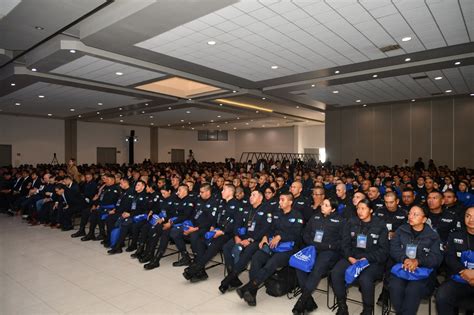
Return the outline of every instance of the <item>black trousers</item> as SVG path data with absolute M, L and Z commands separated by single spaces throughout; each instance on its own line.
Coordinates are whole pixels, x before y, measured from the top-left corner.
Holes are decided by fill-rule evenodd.
M 427 297 L 432 294 L 435 286 L 436 274 L 434 271 L 429 278 L 415 281 L 410 281 L 399 278 L 393 275 L 392 274 L 389 281 L 390 299 L 397 314 L 410 315 L 416 315 L 421 299 Z M 446 313 L 438 313 L 443 315 Z
M 131 234 L 131 246 L 137 246 L 138 241 L 139 239 L 140 233 L 143 227 L 150 226 L 150 225 L 147 220 L 144 220 L 133 224 Z
M 298 280 L 299 285 L 301 289 L 305 292 L 313 292 L 316 288 L 321 280 L 324 276 L 328 275 L 329 271 L 334 267 L 336 263 L 340 260 L 341 256 L 338 252 L 330 250 L 318 252 L 317 257 L 315 263 L 311 272 L 307 273 L 301 270 L 296 269 L 296 273 Z
M 367 268 L 362 271 L 356 280 L 359 284 L 364 306 L 373 307 L 374 305 L 374 300 L 375 282 L 382 279 L 384 270 L 384 265 L 375 263 L 371 263 Z M 332 286 L 335 294 L 338 299 L 345 299 L 347 294 L 346 290 L 345 275 L 345 270 L 352 264 L 346 259 L 344 258 L 339 260 L 331 272 L 331 276 Z
M 117 221 L 121 216 L 121 214 L 117 213 L 113 213 L 115 214 L 109 214 L 105 220 L 105 223 L 107 240 L 110 241 L 110 237 L 111 231 L 115 228 Z
M 251 262 L 251 267 L 249 272 L 249 276 L 250 280 L 255 282 L 258 285 L 262 283 L 267 279 L 278 269 L 289 265 L 289 259 L 294 252 L 290 251 L 281 253 L 274 253 L 270 255 L 259 249 L 253 256 Z
M 119 249 L 120 247 L 121 249 L 124 244 L 126 238 L 131 232 L 133 228 L 134 223 L 132 217 L 127 217 L 129 218 L 124 219 L 120 225 L 120 234 L 118 239 L 114 247 L 114 249 Z
M 85 233 L 85 228 L 88 222 L 89 222 L 89 218 L 91 213 L 91 209 L 89 206 L 83 209 L 82 208 L 81 215 L 81 219 L 79 229 L 80 231 L 84 231 Z
M 92 210 L 91 210 L 89 218 L 90 225 L 89 226 L 89 234 L 93 235 L 98 224 L 100 234 L 104 236 L 106 235 L 105 230 L 105 221 L 101 220 L 99 211 L 96 209 Z
M 192 243 L 196 241 L 201 235 L 202 234 L 198 231 L 194 232 L 188 235 L 184 235 L 183 233 L 183 229 L 177 228 L 172 228 L 170 234 L 171 239 L 173 240 L 179 252 L 186 252 L 186 245 L 185 240 L 190 240 L 191 242 Z
M 232 237 L 229 235 L 221 235 L 221 236 L 207 240 L 203 237 L 191 239 L 191 246 L 193 251 L 196 255 L 195 261 L 200 267 L 204 267 L 210 260 L 219 253 L 219 252 L 229 240 Z
M 244 248 L 240 255 L 239 261 L 234 265 L 234 259 L 232 255 L 232 250 L 235 244 L 234 240 L 232 239 L 225 244 L 223 248 L 224 256 L 225 263 L 227 270 L 232 270 L 234 273 L 239 274 L 246 269 L 248 265 L 252 259 L 253 255 L 259 250 L 258 242 L 251 243 L 251 244 Z
M 36 209 L 38 210 L 38 218 L 41 223 L 50 223 L 51 219 L 50 218 L 53 211 L 52 207 L 53 209 L 54 202 L 50 201 L 43 204 L 40 209 Z
M 452 315 L 456 314 L 456 308 L 461 300 L 471 299 L 471 304 L 474 296 L 474 286 L 470 286 L 469 284 L 465 284 L 459 283 L 451 279 L 445 282 L 438 288 L 436 296 L 436 305 L 438 314 L 448 315 Z
M 75 213 L 79 213 L 81 210 L 81 208 L 76 206 L 70 206 L 66 208 L 59 207 L 57 210 L 58 212 L 58 223 L 60 224 L 62 228 L 66 228 L 68 229 L 73 227 L 72 218 L 72 217 Z

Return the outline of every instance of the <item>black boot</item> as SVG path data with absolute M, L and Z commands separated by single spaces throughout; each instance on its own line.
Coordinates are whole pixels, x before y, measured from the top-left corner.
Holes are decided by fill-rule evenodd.
M 139 262 L 142 263 L 146 263 L 150 262 L 153 258 L 154 257 L 153 252 L 148 252 L 145 254 L 141 255 L 140 259 L 139 257 Z
M 248 282 L 248 283 L 237 289 L 236 291 L 240 298 L 243 299 L 244 295 L 248 290 L 250 286 L 250 282 Z
M 192 263 L 189 267 L 185 268 L 184 273 L 183 271 L 183 276 L 186 280 L 190 280 L 193 276 L 201 270 L 201 267 L 196 263 Z
M 147 270 L 151 270 L 160 266 L 160 260 L 163 255 L 162 251 L 161 253 L 160 251 L 152 260 L 151 262 L 144 265 L 144 268 Z
M 141 256 L 142 256 L 145 249 L 145 246 L 141 244 L 137 249 L 135 253 L 131 254 L 131 258 L 141 258 Z
M 173 262 L 173 266 L 176 267 L 184 266 L 188 266 L 190 265 L 192 261 L 188 253 L 186 252 L 182 252 L 181 255 L 181 259 L 175 262 Z
M 292 310 L 292 313 L 296 315 L 304 314 L 306 302 L 308 298 L 308 296 L 304 294 L 303 293 L 297 301 Z
M 94 234 L 92 233 L 90 233 L 85 236 L 81 238 L 81 241 L 85 241 L 96 240 L 96 238 Z
M 111 255 L 115 254 L 119 254 L 123 252 L 121 247 L 115 247 L 111 249 L 106 252 Z
M 346 298 L 339 299 L 338 297 L 337 302 L 337 311 L 336 315 L 349 315 L 347 303 L 346 305 Z
M 251 281 L 249 284 L 248 290 L 245 291 L 243 295 L 243 299 L 246 301 L 249 306 L 256 306 L 256 298 L 258 289 L 258 285 L 255 281 Z
M 137 250 L 137 245 L 136 243 L 132 243 L 131 245 L 126 248 L 126 252 L 132 252 L 136 250 Z
M 72 234 L 71 237 L 73 238 L 82 237 L 86 235 L 84 230 L 78 230 L 78 231 Z
M 306 302 L 305 307 L 306 312 L 309 313 L 315 311 L 318 307 L 318 306 L 311 294 Z
M 383 289 L 380 295 L 379 296 L 376 304 L 382 307 L 387 306 L 388 306 L 389 292 L 386 288 L 383 288 Z
M 368 304 L 363 304 L 363 309 L 361 313 L 359 314 L 362 315 L 372 315 L 373 313 L 373 306 L 367 305 Z
M 229 289 L 230 285 L 234 279 L 238 276 L 230 271 L 227 276 L 221 281 L 221 285 L 219 286 L 219 290 L 223 295 Z
M 191 283 L 194 283 L 206 280 L 208 279 L 208 275 L 205 270 L 206 269 L 202 268 L 196 272 L 192 275 L 191 280 L 190 278 Z
M 93 240 L 98 241 L 102 241 L 106 239 L 106 238 L 105 234 L 99 234 L 99 236 L 98 236 Z

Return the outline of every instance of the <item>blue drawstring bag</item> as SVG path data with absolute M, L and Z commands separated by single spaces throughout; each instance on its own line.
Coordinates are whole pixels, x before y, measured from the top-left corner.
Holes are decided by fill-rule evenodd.
M 116 244 L 118 240 L 120 235 L 121 229 L 120 227 L 113 228 L 110 234 L 110 247 L 114 247 Z
M 153 226 L 157 224 L 158 220 L 162 218 L 158 215 L 157 214 L 153 214 L 150 218 L 148 222 Z
M 237 264 L 240 258 L 240 255 L 243 250 L 243 247 L 239 244 L 235 244 L 232 249 L 231 254 L 234 260 L 234 265 Z
M 237 231 L 239 236 L 244 236 L 246 234 L 247 230 L 245 227 L 241 227 L 240 229 L 239 227 Z
M 294 246 L 294 241 L 290 241 L 286 242 L 279 242 L 277 246 L 276 247 L 271 250 L 276 253 L 280 253 L 289 251 L 293 250 Z M 270 237 L 269 242 L 271 242 L 271 238 Z
M 416 268 L 413 273 L 403 269 L 403 265 L 402 263 L 398 263 L 393 266 L 391 270 L 391 273 L 395 276 L 402 279 L 410 281 L 414 281 L 421 280 L 428 278 L 433 270 L 432 268 L 420 267 Z
M 214 230 L 206 232 L 205 235 L 205 239 L 208 240 L 212 239 L 216 233 L 216 231 L 221 230 L 219 229 L 214 229 Z
M 193 224 L 191 220 L 186 220 L 181 223 L 176 224 L 172 227 L 180 229 L 182 228 L 184 232 L 185 231 L 186 231 L 190 228 L 188 227 L 193 227 Z
M 471 270 L 474 269 L 474 251 L 470 250 L 465 251 L 461 252 L 461 256 L 460 258 L 461 262 L 466 268 Z M 451 278 L 455 281 L 464 284 L 469 283 L 458 274 L 456 274 L 451 276 Z
M 108 215 L 108 211 L 114 209 L 116 206 L 113 204 L 109 205 L 103 205 L 99 206 L 98 211 L 101 213 L 100 218 L 102 221 L 106 220 L 109 214 Z
M 167 214 L 165 210 L 162 210 L 158 215 L 159 217 L 165 219 L 167 216 Z
M 364 260 L 359 260 L 347 268 L 345 272 L 345 281 L 347 285 L 351 284 L 359 277 L 360 273 L 370 265 L 367 259 L 362 259 Z
M 290 257 L 289 264 L 291 266 L 297 269 L 301 270 L 305 272 L 311 272 L 314 266 L 315 261 L 317 255 L 315 246 L 311 245 L 304 248 L 296 253 Z
M 172 223 L 179 217 L 173 217 L 169 219 L 169 222 L 173 222 Z
M 143 221 L 147 219 L 147 214 L 139 214 L 141 215 L 137 215 L 133 217 L 133 221 L 134 223 L 138 223 Z
M 107 213 L 105 213 L 101 215 L 100 218 L 103 222 L 104 221 L 108 218 L 109 214 Z

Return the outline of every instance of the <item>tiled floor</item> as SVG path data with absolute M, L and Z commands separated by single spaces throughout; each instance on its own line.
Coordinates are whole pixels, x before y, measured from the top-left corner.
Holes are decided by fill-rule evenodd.
M 223 276 L 223 267 L 219 266 L 208 270 L 209 280 L 195 284 L 188 283 L 181 275 L 183 269 L 170 266 L 177 256 L 164 258 L 160 268 L 152 271 L 145 271 L 140 263 L 130 258 L 128 253 L 110 256 L 99 242 L 84 242 L 70 237 L 71 232 L 62 232 L 41 226 L 31 227 L 17 217 L 11 218 L 0 214 L 0 314 L 167 314 L 290 314 L 296 300 L 289 300 L 285 297 L 276 298 L 269 296 L 261 289 L 258 294 L 256 307 L 250 307 L 233 292 L 222 295 L 217 288 Z M 315 291 L 314 296 L 319 306 L 316 314 L 333 314 L 326 306 L 326 295 Z M 359 305 L 349 303 L 350 314 L 359 314 L 362 309 Z M 427 314 L 427 304 L 420 306 L 420 314 Z M 350 296 L 358 297 L 357 289 L 351 289 Z M 319 287 L 324 288 L 327 284 L 323 281 Z M 243 274 L 242 280 L 247 280 L 247 275 Z M 376 314 L 380 314 L 380 308 L 376 308 Z

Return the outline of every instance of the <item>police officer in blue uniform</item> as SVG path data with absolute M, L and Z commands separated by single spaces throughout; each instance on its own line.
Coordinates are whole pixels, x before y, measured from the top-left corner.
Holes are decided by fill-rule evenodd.
M 269 186 L 262 191 L 264 195 L 263 207 L 266 209 L 264 211 L 273 213 L 277 211 L 278 211 L 279 203 L 278 197 L 275 196 L 276 193 L 273 187 Z
M 464 221 L 465 227 L 457 231 L 451 232 L 448 238 L 445 261 L 448 268 L 449 279 L 438 288 L 436 296 L 436 303 L 438 314 L 449 315 L 457 314 L 456 309 L 461 300 L 472 299 L 474 296 L 474 261 L 472 260 L 474 257 L 474 207 L 470 207 L 465 211 Z M 466 259 L 462 259 L 464 255 L 470 255 L 471 260 Z M 471 315 L 473 310 L 471 309 Z
M 375 281 L 383 277 L 385 263 L 389 252 L 388 233 L 385 223 L 382 219 L 374 216 L 371 202 L 367 199 L 362 199 L 357 206 L 357 211 L 358 217 L 350 219 L 344 227 L 342 243 L 343 258 L 337 263 L 331 272 L 332 287 L 336 296 L 338 309 L 337 315 L 348 315 L 348 308 L 346 302 L 347 296 L 345 278 L 345 272 L 348 267 L 360 260 L 367 260 L 370 265 L 366 269 L 362 271 L 358 279 L 362 295 L 363 307 L 362 315 L 372 314 L 374 303 L 374 299 Z
M 98 240 L 105 240 L 105 222 L 100 219 L 101 215 L 107 213 L 109 209 L 115 208 L 118 199 L 120 194 L 120 189 L 115 183 L 115 179 L 114 175 L 109 174 L 105 174 L 103 177 L 104 185 L 101 189 L 100 193 L 93 198 L 93 205 L 90 211 L 91 211 L 89 219 L 90 224 L 89 227 L 89 231 L 87 235 L 81 238 L 81 241 Z M 98 224 L 99 226 L 99 233 L 100 233 L 98 237 L 95 236 L 95 229 Z
M 404 224 L 397 229 L 394 237 L 390 243 L 390 255 L 396 263 L 401 263 L 404 270 L 412 272 L 421 267 L 433 269 L 428 278 L 417 280 L 407 280 L 400 277 L 398 275 L 392 274 L 389 281 L 390 297 L 394 308 L 398 314 L 411 315 L 416 315 L 420 302 L 422 298 L 430 295 L 434 289 L 437 271 L 436 270 L 440 265 L 443 259 L 440 249 L 441 242 L 438 234 L 431 229 L 429 225 L 426 224 L 428 211 L 424 210 L 420 206 L 415 206 L 410 209 L 408 216 L 408 224 Z
M 170 233 L 171 238 L 174 242 L 181 255 L 181 259 L 178 261 L 173 263 L 173 266 L 189 266 L 191 263 L 191 259 L 186 249 L 185 240 L 189 240 L 193 243 L 207 232 L 213 224 L 218 205 L 216 200 L 212 195 L 212 187 L 208 184 L 203 184 L 200 188 L 200 195 L 195 207 L 194 213 L 187 219 L 192 222 L 192 226 L 190 227 L 173 228 Z
M 345 219 L 337 213 L 338 202 L 334 199 L 325 199 L 321 205 L 321 210 L 314 214 L 306 224 L 303 235 L 303 240 L 305 245 L 312 245 L 316 247 L 317 257 L 311 273 L 307 273 L 297 268 L 296 273 L 299 285 L 303 293 L 292 310 L 293 314 L 302 314 L 312 312 L 318 307 L 312 296 L 313 291 L 315 290 L 321 280 L 334 266 L 342 256 L 341 251 L 342 232 L 345 223 Z
M 133 230 L 134 225 L 139 224 L 145 220 L 139 221 L 134 221 L 140 216 L 148 213 L 148 201 L 145 188 L 146 184 L 143 180 L 138 180 L 135 184 L 135 193 L 129 209 L 118 209 L 120 216 L 116 223 L 116 224 L 120 226 L 120 234 L 117 241 L 115 245 L 112 249 L 108 250 L 108 253 L 112 255 L 115 254 L 122 253 L 122 249 L 125 239 Z
M 184 278 L 193 282 L 205 280 L 209 277 L 205 271 L 205 266 L 223 247 L 233 236 L 234 222 L 235 215 L 240 211 L 240 203 L 234 198 L 235 192 L 235 187 L 231 184 L 225 184 L 222 191 L 222 198 L 219 204 L 217 212 L 214 216 L 215 219 L 208 233 L 196 239 L 192 239 L 191 245 L 194 253 L 196 255 L 193 263 L 190 267 L 186 268 L 183 274 Z
M 293 209 L 301 213 L 305 222 L 313 215 L 311 205 L 311 201 L 306 197 L 302 195 L 303 187 L 302 183 L 300 181 L 296 181 L 291 184 L 290 189 L 289 188 L 290 192 L 294 197 L 293 204 Z
M 250 281 L 245 285 L 237 290 L 239 297 L 243 299 L 251 306 L 256 306 L 256 297 L 259 286 L 266 280 L 279 268 L 287 266 L 290 257 L 295 251 L 297 245 L 300 241 L 304 222 L 303 215 L 300 211 L 293 209 L 293 195 L 290 193 L 284 193 L 280 195 L 280 210 L 273 215 L 271 230 L 262 239 L 259 244 L 259 250 L 253 255 L 249 275 Z M 288 246 L 286 250 L 278 250 L 283 247 L 284 243 L 294 244 Z
M 267 213 L 262 206 L 264 197 L 260 191 L 254 190 L 250 196 L 250 207 L 241 207 L 235 217 L 234 230 L 234 237 L 225 244 L 223 249 L 225 264 L 227 271 L 227 275 L 220 284 L 219 289 L 223 294 L 230 288 L 237 288 L 243 284 L 238 278 L 239 274 L 245 269 L 255 253 L 259 248 L 259 244 L 264 235 L 266 235 L 270 229 L 273 215 L 267 207 Z
M 442 208 L 444 196 L 438 191 L 433 191 L 427 195 L 427 205 L 429 209 L 428 219 L 429 219 L 431 227 L 438 233 L 441 239 L 443 246 L 446 244 L 449 233 L 461 227 L 458 216 L 452 213 L 453 212 L 446 211 Z

